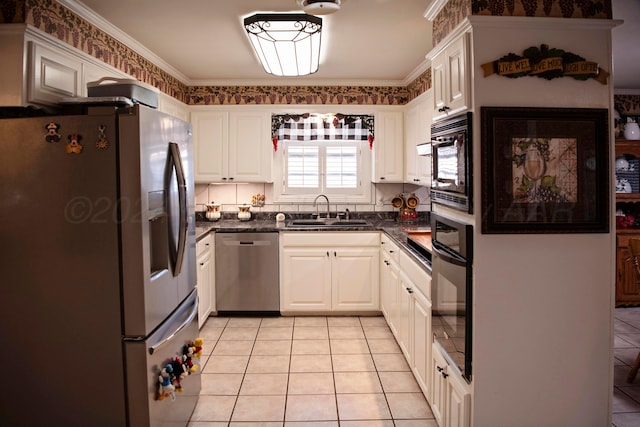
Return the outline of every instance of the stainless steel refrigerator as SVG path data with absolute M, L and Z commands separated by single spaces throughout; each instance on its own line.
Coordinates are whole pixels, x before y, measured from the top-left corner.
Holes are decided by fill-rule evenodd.
M 184 358 L 185 346 L 191 347 L 198 335 L 197 318 L 193 160 L 190 124 L 146 107 L 137 105 L 125 108 L 110 106 L 89 107 L 83 114 L 0 120 L 0 266 L 1 277 L 0 344 L 5 361 L 4 384 L 0 389 L 0 424 L 15 426 L 186 426 L 201 389 L 199 369 L 181 379 L 182 391 L 160 400 L 162 369 L 177 358 L 199 365 L 198 358 L 190 353 Z

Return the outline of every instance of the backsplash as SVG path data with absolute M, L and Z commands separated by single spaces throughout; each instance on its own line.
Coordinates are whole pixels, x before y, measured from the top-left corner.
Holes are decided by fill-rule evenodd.
M 273 212 L 308 213 L 315 212 L 316 208 L 311 203 L 299 204 L 272 204 L 273 184 L 252 183 L 248 184 L 195 184 L 195 211 L 205 211 L 205 204 L 214 202 L 220 204 L 223 212 L 237 213 L 239 205 L 251 204 L 253 194 L 265 194 L 265 204 L 261 207 L 252 207 L 251 212 Z M 423 212 L 430 210 L 429 188 L 410 184 L 373 184 L 376 202 L 371 204 L 356 204 L 330 203 L 330 213 L 342 212 L 348 209 L 352 212 L 393 212 L 398 210 L 391 205 L 391 199 L 399 193 L 408 194 L 415 193 L 421 202 L 416 211 Z

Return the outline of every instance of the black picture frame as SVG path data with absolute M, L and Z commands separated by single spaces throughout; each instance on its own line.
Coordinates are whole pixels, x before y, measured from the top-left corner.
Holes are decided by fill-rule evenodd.
M 481 107 L 481 154 L 482 186 L 481 209 L 483 234 L 552 233 L 608 233 L 610 225 L 610 170 L 609 161 L 610 141 L 607 109 L 504 107 Z

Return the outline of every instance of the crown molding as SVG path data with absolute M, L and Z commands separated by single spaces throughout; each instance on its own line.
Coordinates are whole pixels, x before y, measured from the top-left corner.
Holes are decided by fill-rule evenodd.
M 60 4 L 91 24 L 103 31 L 144 57 L 182 83 L 186 85 L 190 85 L 190 79 L 181 72 L 123 31 L 105 19 L 83 4 L 76 0 L 55 0 Z
M 449 0 L 432 0 L 428 7 L 425 11 L 423 15 L 427 20 L 432 21 L 436 18 L 437 14 L 441 11 L 448 1 Z

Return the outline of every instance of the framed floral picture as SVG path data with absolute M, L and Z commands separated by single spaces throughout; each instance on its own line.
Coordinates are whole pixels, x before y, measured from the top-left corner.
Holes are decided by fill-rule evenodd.
M 481 107 L 482 234 L 538 233 L 609 233 L 610 190 L 608 109 L 498 107 Z

